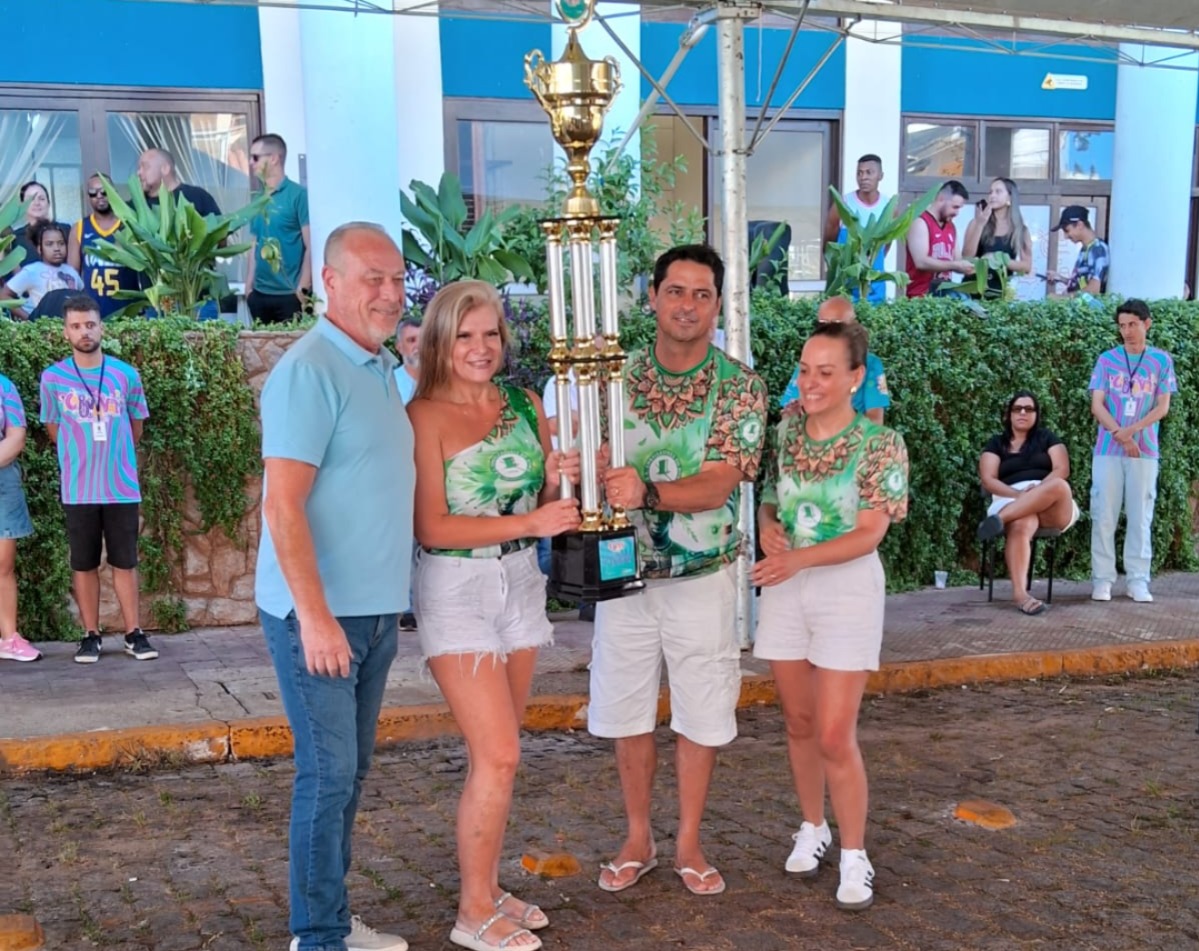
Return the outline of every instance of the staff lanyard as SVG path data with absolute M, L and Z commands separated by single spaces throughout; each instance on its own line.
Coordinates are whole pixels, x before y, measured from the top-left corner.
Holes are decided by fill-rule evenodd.
M 106 354 L 102 359 L 100 376 L 96 393 L 94 397 L 80 370 L 73 355 L 72 358 L 72 364 L 78 378 L 83 386 L 89 397 L 93 399 L 95 410 L 95 415 L 98 420 L 101 416 L 101 401 L 106 365 Z
M 1127 393 L 1131 393 L 1133 381 L 1143 362 L 1148 352 L 1148 346 L 1141 354 L 1134 368 L 1131 362 L 1126 347 L 1122 348 L 1129 375 L 1125 388 Z

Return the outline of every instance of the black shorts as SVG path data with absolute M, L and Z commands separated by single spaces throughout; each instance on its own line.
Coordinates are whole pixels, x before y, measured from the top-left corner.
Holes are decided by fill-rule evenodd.
M 137 550 L 139 527 L 139 502 L 101 504 L 64 504 L 70 556 L 70 566 L 73 571 L 91 571 L 99 568 L 103 543 L 109 566 L 119 569 L 134 569 L 138 565 Z

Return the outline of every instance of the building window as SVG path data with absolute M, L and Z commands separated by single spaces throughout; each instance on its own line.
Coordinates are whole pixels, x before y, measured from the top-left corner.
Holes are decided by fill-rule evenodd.
M 1001 177 L 1018 180 L 1041 180 L 1049 178 L 1050 168 L 1050 128 L 1016 128 L 988 124 L 985 129 L 985 141 L 983 161 L 984 175 L 989 178 Z
M 82 199 L 80 184 L 82 161 L 79 136 L 80 123 L 78 112 L 38 109 L 0 109 L 0 197 L 6 198 L 18 192 L 24 182 L 37 180 L 46 186 L 51 200 L 51 208 L 56 219 L 69 222 L 79 217 Z
M 456 170 L 462 183 L 463 193 L 475 218 L 487 210 L 497 213 L 514 204 L 540 206 L 546 202 L 547 178 L 554 160 L 554 144 L 548 121 L 535 122 L 459 120 L 457 124 L 458 153 Z
M 1058 134 L 1058 180 L 1069 180 L 1110 181 L 1113 177 L 1114 131 L 1090 129 L 1062 129 Z
M 921 121 L 911 121 L 905 125 L 905 171 L 908 176 L 941 178 L 974 179 L 977 175 L 976 127 L 972 124 L 940 124 Z

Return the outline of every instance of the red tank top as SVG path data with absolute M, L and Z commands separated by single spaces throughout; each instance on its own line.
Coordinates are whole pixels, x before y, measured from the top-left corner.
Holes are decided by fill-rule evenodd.
M 931 212 L 926 211 L 919 217 L 927 224 L 929 245 L 928 252 L 931 257 L 938 260 L 951 261 L 956 258 L 956 229 L 952 220 L 942 226 Z M 951 272 L 934 272 L 921 270 L 916 267 L 914 262 L 909 255 L 904 265 L 910 280 L 906 289 L 906 296 L 910 298 L 928 295 L 933 280 L 944 280 L 950 277 Z

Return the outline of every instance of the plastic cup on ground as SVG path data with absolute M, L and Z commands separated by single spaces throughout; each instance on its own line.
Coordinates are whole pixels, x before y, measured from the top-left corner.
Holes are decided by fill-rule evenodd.
M 948 572 L 943 570 L 938 570 L 934 572 L 935 586 L 938 589 L 946 589 L 948 578 Z

